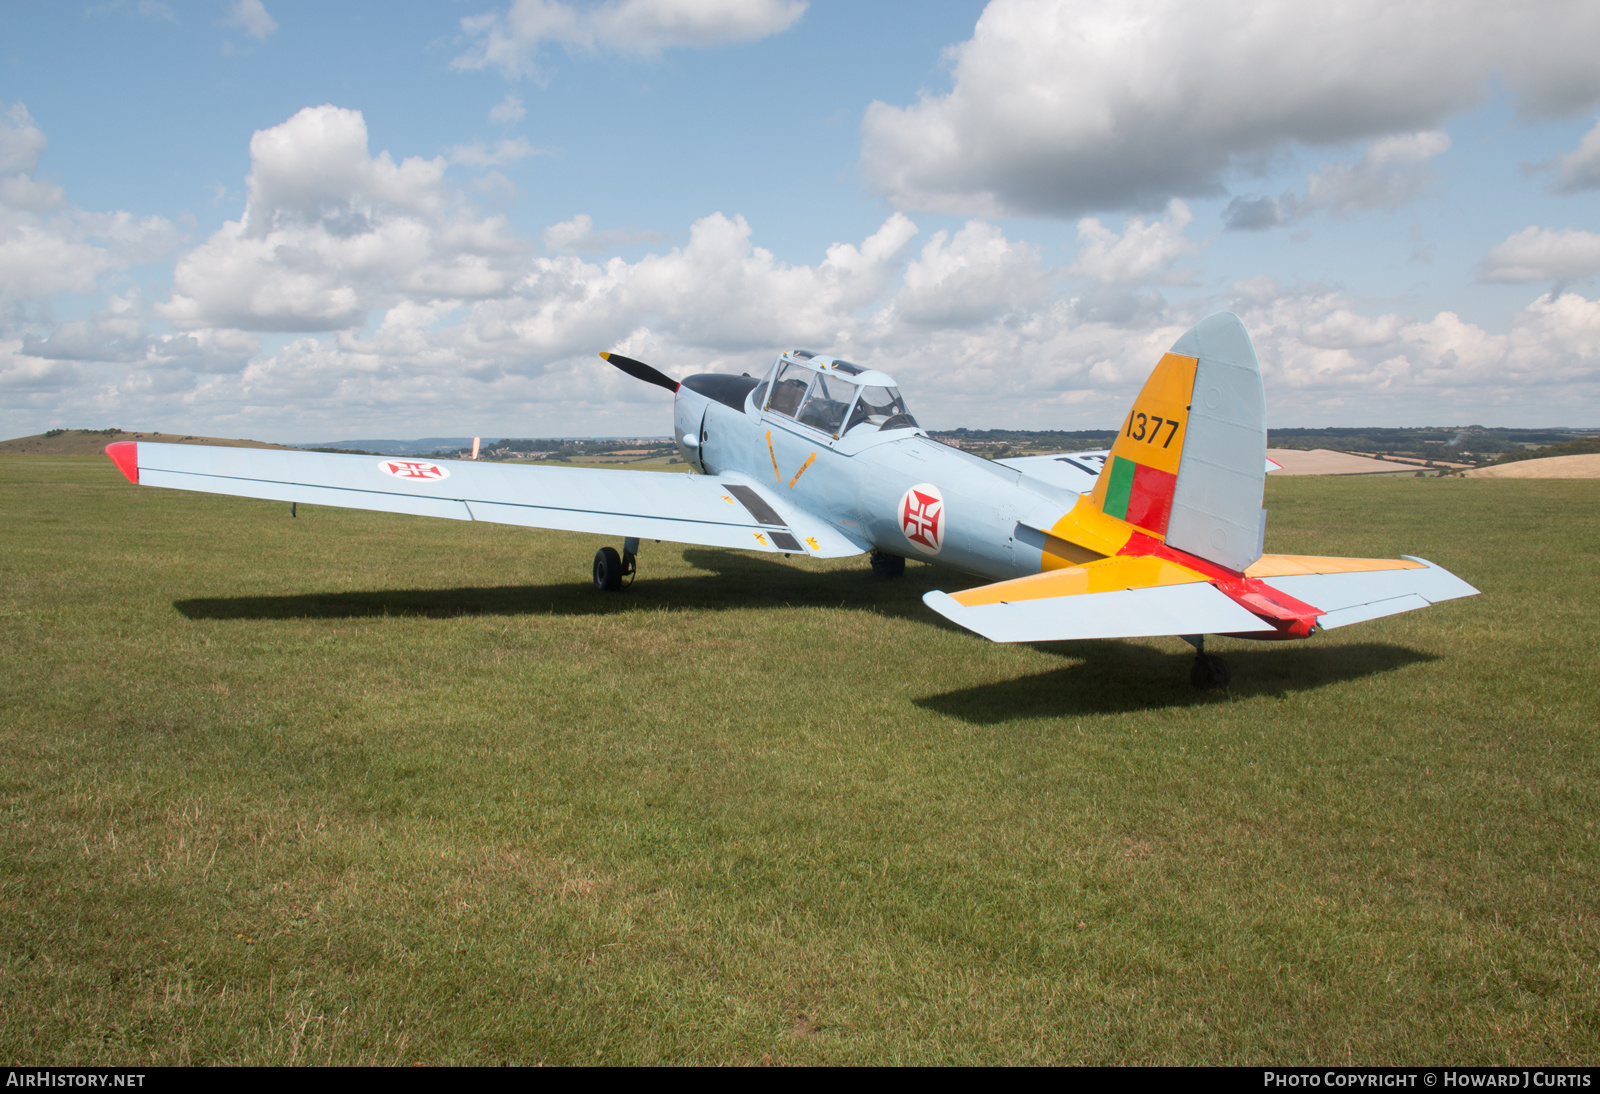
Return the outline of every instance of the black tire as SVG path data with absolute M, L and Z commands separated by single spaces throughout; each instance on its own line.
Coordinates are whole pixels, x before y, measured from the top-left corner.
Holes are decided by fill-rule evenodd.
M 874 551 L 870 557 L 871 566 L 875 574 L 880 578 L 891 579 L 902 577 L 905 571 L 906 560 L 902 557 L 889 554 L 882 551 Z
M 622 561 L 617 551 L 609 545 L 598 550 L 594 556 L 593 575 L 595 588 L 600 591 L 616 591 L 622 588 L 623 566 Z
M 1228 665 L 1222 658 L 1198 653 L 1192 665 L 1190 677 L 1192 685 L 1198 690 L 1209 690 L 1213 688 L 1226 688 L 1230 683 L 1231 675 Z
M 1209 659 L 1211 663 L 1212 686 L 1221 689 L 1225 689 L 1229 687 L 1231 680 L 1231 673 L 1227 662 L 1220 657 L 1212 656 Z

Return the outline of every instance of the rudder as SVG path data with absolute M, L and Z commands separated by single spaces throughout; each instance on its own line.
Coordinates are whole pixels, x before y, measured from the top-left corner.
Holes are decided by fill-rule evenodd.
M 1266 444 L 1264 391 L 1258 361 L 1244 324 L 1233 313 L 1219 313 L 1203 320 L 1177 340 L 1152 373 L 1130 411 L 1090 497 L 1096 508 L 1164 540 L 1171 547 L 1241 572 L 1260 557 Z

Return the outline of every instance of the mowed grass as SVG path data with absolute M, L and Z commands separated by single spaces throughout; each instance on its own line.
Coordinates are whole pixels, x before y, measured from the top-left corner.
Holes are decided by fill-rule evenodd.
M 898 584 L 874 581 L 863 559 L 827 564 L 646 543 L 633 588 L 601 596 L 588 583 L 597 538 L 353 512 L 132 488 L 104 458 L 0 459 L 0 1055 L 9 1063 L 1592 1063 L 1600 1050 L 1597 692 L 1600 484 L 1578 481 L 1288 479 L 1268 482 L 1269 548 L 1282 552 L 1431 557 L 1486 594 L 1286 645 L 1216 640 L 1234 674 L 1227 693 L 1194 693 L 1179 640 L 999 646 L 943 624 L 919 599 L 973 580 L 918 564 Z

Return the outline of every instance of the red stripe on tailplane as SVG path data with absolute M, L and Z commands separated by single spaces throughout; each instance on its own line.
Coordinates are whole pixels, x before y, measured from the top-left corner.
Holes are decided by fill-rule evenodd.
M 1177 479 L 1176 475 L 1142 464 L 1135 464 L 1126 517 L 1128 522 L 1159 535 L 1165 535 Z
M 106 454 L 131 483 L 137 485 L 139 481 L 138 473 L 137 442 L 122 441 L 109 444 L 105 449 Z
M 1323 614 L 1322 610 L 1271 587 L 1264 582 L 1169 546 L 1149 536 L 1136 532 L 1117 554 L 1131 556 L 1153 556 L 1178 564 L 1203 575 L 1217 588 L 1242 607 L 1263 619 L 1271 627 L 1258 632 L 1236 632 L 1232 636 L 1264 639 L 1296 639 L 1308 637 L 1317 630 L 1317 618 Z

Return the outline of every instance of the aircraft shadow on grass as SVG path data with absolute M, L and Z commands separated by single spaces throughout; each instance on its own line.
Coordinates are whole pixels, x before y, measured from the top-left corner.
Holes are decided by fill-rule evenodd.
M 865 568 L 816 572 L 760 556 L 690 548 L 681 557 L 704 574 L 658 578 L 643 577 L 624 596 L 602 595 L 581 578 L 556 584 L 423 589 L 395 589 L 175 600 L 174 608 L 189 619 L 236 620 L 342 619 L 405 616 L 442 619 L 476 615 L 580 616 L 661 610 L 712 611 L 796 607 L 855 608 L 953 631 L 961 629 L 927 609 L 920 598 L 928 589 L 960 586 L 966 578 L 936 566 L 912 566 L 900 581 L 883 582 Z M 1228 643 L 1227 652 L 1234 679 L 1227 693 L 1196 693 L 1187 682 L 1192 653 L 1174 639 L 1171 650 L 1123 641 L 1088 641 L 1034 646 L 1068 661 L 1062 667 L 1013 680 L 956 690 L 916 700 L 918 706 L 979 725 L 1029 718 L 1124 712 L 1214 702 L 1224 696 L 1282 695 L 1366 677 L 1437 659 L 1434 655 L 1386 643 L 1323 645 L 1314 639 L 1308 644 Z
M 1070 659 L 1069 665 L 1025 677 L 951 691 L 915 700 L 917 706 L 973 724 L 996 724 L 1020 719 L 1118 713 L 1199 705 L 1260 696 L 1277 697 L 1368 677 L 1439 659 L 1437 655 L 1387 643 L 1320 645 L 1315 638 L 1304 644 L 1228 642 L 1223 650 L 1233 673 L 1228 690 L 1196 692 L 1187 681 L 1193 651 L 1173 640 L 1171 650 L 1127 642 L 1109 641 L 1039 644 L 1033 648 Z
M 577 573 L 571 581 L 542 585 L 515 585 L 437 589 L 396 589 L 183 599 L 172 602 L 175 609 L 189 619 L 340 619 L 397 616 L 440 618 L 477 615 L 527 615 L 586 616 L 662 610 L 707 611 L 793 607 L 847 607 L 959 630 L 926 608 L 920 597 L 933 588 L 963 586 L 971 581 L 945 569 L 929 566 L 911 566 L 903 579 L 891 582 L 876 578 L 864 564 L 857 569 L 817 572 L 759 556 L 705 549 L 683 550 L 683 559 L 704 573 L 690 576 L 650 577 L 648 555 L 642 560 L 639 580 L 622 595 L 603 595 Z

